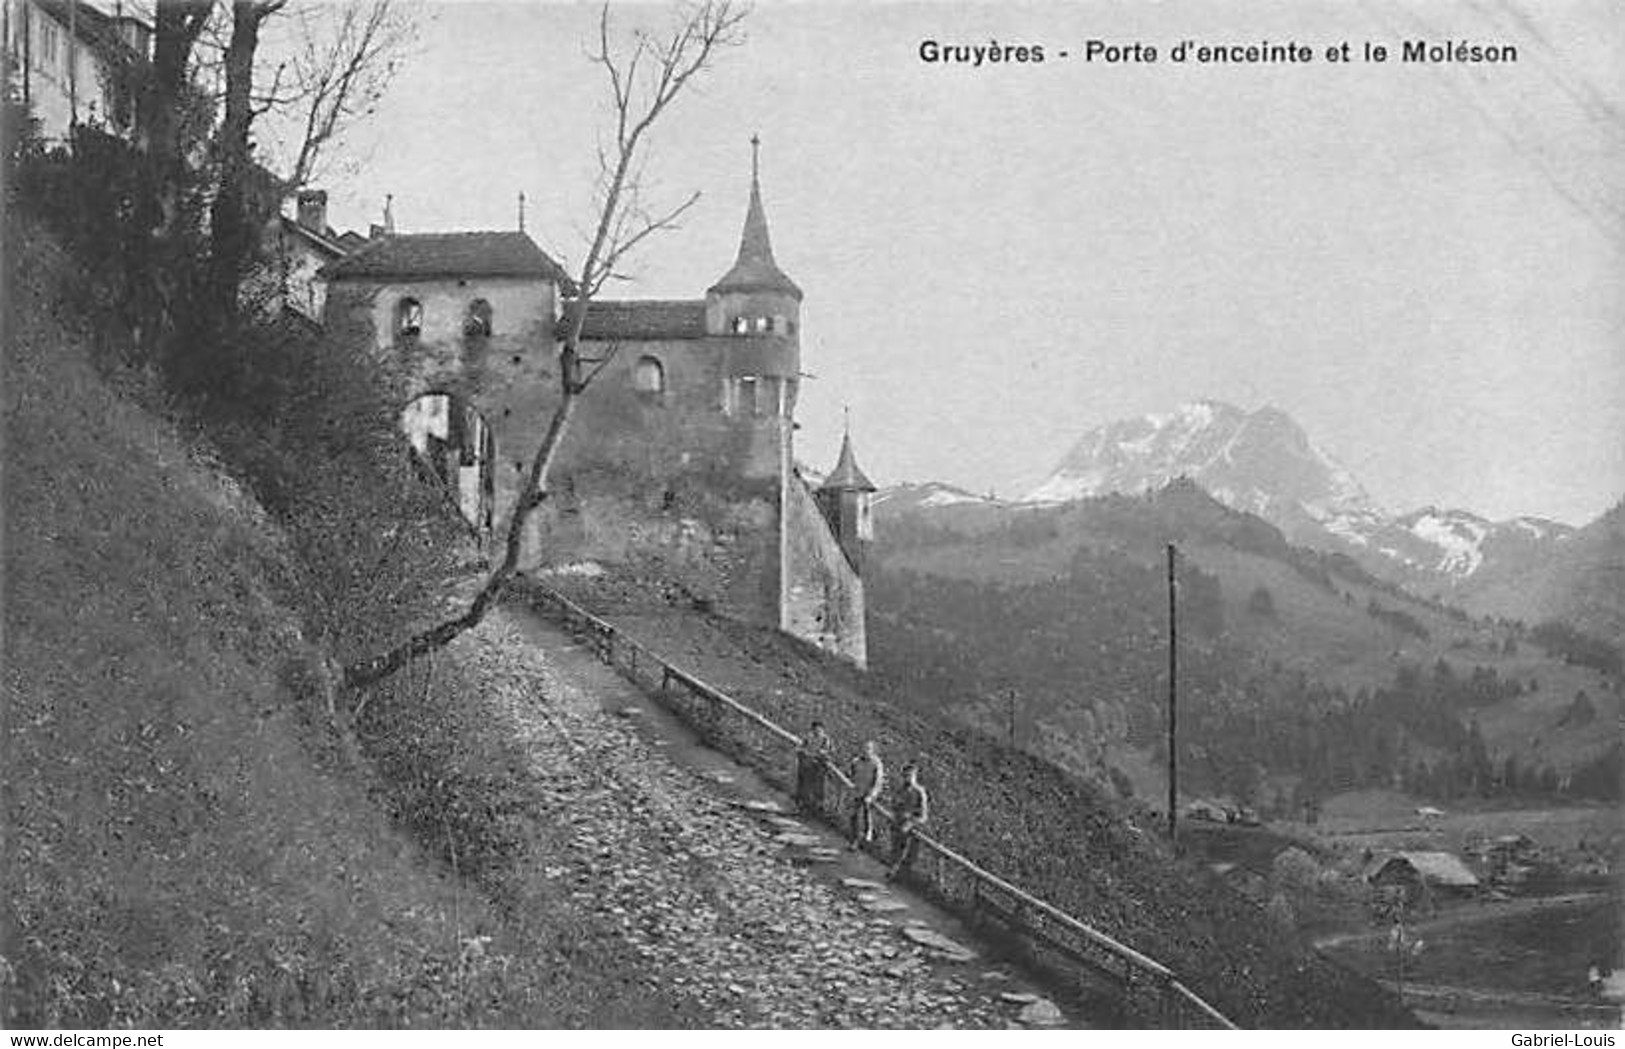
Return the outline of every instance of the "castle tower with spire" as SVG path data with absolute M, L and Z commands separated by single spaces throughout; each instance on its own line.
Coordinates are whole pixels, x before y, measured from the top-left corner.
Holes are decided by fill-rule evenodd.
M 774 334 L 796 342 L 802 291 L 779 267 L 774 257 L 768 223 L 760 189 L 760 138 L 752 136 L 752 174 L 749 201 L 735 264 L 707 292 L 707 326 L 710 333 L 743 335 Z

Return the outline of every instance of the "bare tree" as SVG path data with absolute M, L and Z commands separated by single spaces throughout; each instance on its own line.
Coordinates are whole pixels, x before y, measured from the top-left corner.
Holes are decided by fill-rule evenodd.
M 357 120 L 373 112 L 400 68 L 401 62 L 416 37 L 416 20 L 400 0 L 371 0 L 367 2 L 300 10 L 295 52 L 285 65 L 287 95 L 279 96 L 274 84 L 263 105 L 285 105 L 298 124 L 288 183 L 303 187 L 319 175 L 325 154 Z
M 651 129 L 696 77 L 710 69 L 721 50 L 743 43 L 742 23 L 749 10 L 729 0 L 710 0 L 683 12 L 675 26 L 662 36 L 643 30 L 633 32 L 629 47 L 615 48 L 608 4 L 600 12 L 597 46 L 589 57 L 604 73 L 611 93 L 613 140 L 600 143 L 598 158 L 600 171 L 596 197 L 597 219 L 576 283 L 576 298 L 567 306 L 567 323 L 559 352 L 560 398 L 546 433 L 532 457 L 508 521 L 503 557 L 461 615 L 440 623 L 380 655 L 351 664 L 344 669 L 343 682 L 354 689 L 380 680 L 415 658 L 439 648 L 480 623 L 517 571 L 525 528 L 535 510 L 549 497 L 549 474 L 582 394 L 609 361 L 606 356 L 589 372 L 583 371 L 580 344 L 588 304 L 609 280 L 621 278 L 620 263 L 649 236 L 676 228 L 680 218 L 699 200 L 697 192 L 673 208 L 648 209 L 642 199 L 646 139 Z

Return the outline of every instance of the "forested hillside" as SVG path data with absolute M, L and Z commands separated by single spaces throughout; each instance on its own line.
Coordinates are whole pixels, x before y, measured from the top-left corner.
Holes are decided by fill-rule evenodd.
M 1565 628 L 1479 619 L 1383 583 L 1346 558 L 1291 547 L 1267 522 L 1229 510 L 1186 482 L 1149 497 L 1110 496 L 1046 510 L 963 504 L 883 519 L 876 570 L 871 577 L 871 635 L 877 673 L 912 680 L 979 725 L 1069 756 L 1076 766 L 1124 786 L 1137 770 L 1164 761 L 1167 644 L 1166 543 L 1178 544 L 1183 761 L 1192 785 L 1285 813 L 1307 800 L 1361 786 L 1397 786 L 1440 798 L 1462 795 L 1617 797 L 1617 753 L 1580 720 L 1615 716 L 1619 677 L 1607 644 Z

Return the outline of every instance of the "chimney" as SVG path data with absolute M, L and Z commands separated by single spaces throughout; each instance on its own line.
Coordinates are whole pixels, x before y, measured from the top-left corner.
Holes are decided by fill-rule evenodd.
M 326 212 L 328 193 L 323 190 L 301 190 L 297 197 L 297 221 L 300 226 L 325 236 L 328 230 Z

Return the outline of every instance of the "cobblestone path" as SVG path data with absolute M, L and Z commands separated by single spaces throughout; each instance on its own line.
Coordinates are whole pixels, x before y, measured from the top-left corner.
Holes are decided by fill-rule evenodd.
M 695 1001 L 718 1027 L 832 1027 L 899 1028 L 1052 1026 L 1069 1023 L 1050 1002 L 1025 989 L 1007 966 L 987 964 L 970 947 L 940 938 L 878 884 L 855 878 L 821 878 L 791 860 L 812 833 L 758 802 L 755 811 L 717 795 L 716 778 L 674 761 L 603 705 L 603 689 L 632 687 L 584 654 L 553 645 L 550 652 L 531 642 L 541 627 L 515 620 L 524 613 L 501 609 L 476 634 L 477 657 L 502 715 L 519 728 L 544 809 L 537 815 L 559 828 L 558 845 L 542 873 L 629 943 L 661 985 Z

